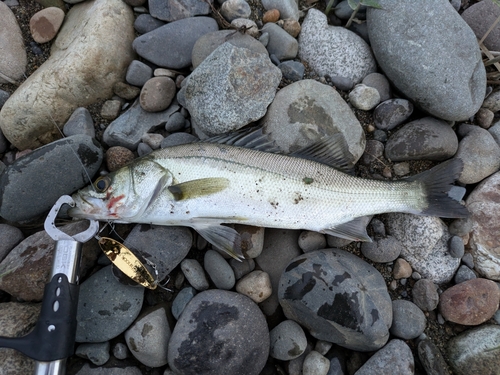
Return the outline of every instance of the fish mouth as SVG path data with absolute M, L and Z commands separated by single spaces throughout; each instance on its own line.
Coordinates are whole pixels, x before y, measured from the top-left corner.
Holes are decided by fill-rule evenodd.
M 87 196 L 83 197 L 79 195 L 73 195 L 73 199 L 76 205 L 68 210 L 68 215 L 74 218 L 83 219 L 104 219 L 109 218 L 109 213 L 105 206 L 104 202 L 100 199 L 95 198 Z

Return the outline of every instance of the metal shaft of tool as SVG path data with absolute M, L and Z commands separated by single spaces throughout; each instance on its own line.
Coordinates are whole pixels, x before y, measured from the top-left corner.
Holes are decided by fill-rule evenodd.
M 67 276 L 69 283 L 74 284 L 78 283 L 80 263 L 83 243 L 73 240 L 60 240 L 56 242 L 51 274 L 50 278 L 51 278 L 58 274 L 63 274 Z M 64 375 L 66 367 L 66 359 L 57 360 L 48 362 L 35 361 L 34 375 Z

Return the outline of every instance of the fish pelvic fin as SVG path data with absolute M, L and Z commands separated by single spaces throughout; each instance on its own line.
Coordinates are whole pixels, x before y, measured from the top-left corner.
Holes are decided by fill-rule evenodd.
M 244 257 L 241 248 L 241 238 L 238 232 L 234 229 L 230 227 L 217 224 L 207 223 L 209 224 L 201 223 L 196 223 L 191 226 L 204 238 L 218 249 L 222 250 L 236 260 L 241 261 Z
M 417 181 L 422 184 L 427 200 L 427 207 L 419 212 L 414 212 L 419 215 L 434 216 L 448 218 L 463 218 L 468 217 L 469 213 L 466 207 L 458 201 L 452 198 L 449 193 L 452 188 L 455 181 L 459 176 L 463 169 L 463 161 L 458 158 L 454 158 L 440 164 L 429 170 L 411 177 L 406 181 Z

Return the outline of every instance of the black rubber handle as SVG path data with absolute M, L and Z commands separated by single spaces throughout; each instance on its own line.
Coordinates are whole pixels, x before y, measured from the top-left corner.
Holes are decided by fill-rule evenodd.
M 14 338 L 0 337 L 0 347 L 16 349 L 32 359 L 39 361 L 48 362 L 67 358 L 74 353 L 74 348 L 76 332 L 76 318 L 78 303 L 79 289 L 79 285 L 75 284 L 70 284 L 66 275 L 61 273 L 53 276 L 50 282 L 45 286 L 41 312 L 35 327 L 28 335 L 18 338 Z

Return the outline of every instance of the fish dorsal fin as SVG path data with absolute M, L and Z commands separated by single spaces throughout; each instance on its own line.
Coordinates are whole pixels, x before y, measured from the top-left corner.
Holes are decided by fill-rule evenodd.
M 229 180 L 225 178 L 206 178 L 193 180 L 184 182 L 174 185 L 169 186 L 168 189 L 174 197 L 176 201 L 200 197 L 217 193 L 222 191 L 229 186 Z
M 217 248 L 225 252 L 233 258 L 240 261 L 245 258 L 244 257 L 241 250 L 241 238 L 238 232 L 232 228 L 218 224 L 208 223 L 198 223 L 191 225 L 200 235 Z
M 330 166 L 338 170 L 348 174 L 354 174 L 353 171 L 354 164 L 352 154 L 349 152 L 348 147 L 343 135 L 341 133 L 337 133 L 330 136 L 326 136 L 311 145 L 289 155 L 292 156 L 319 162 Z
M 212 137 L 205 140 L 202 142 L 217 143 L 224 144 L 238 147 L 242 147 L 267 152 L 276 153 L 280 153 L 282 152 L 273 140 L 271 140 L 269 134 L 264 134 L 262 128 L 251 127 L 253 128 L 241 129 L 237 131 Z
M 358 217 L 348 222 L 326 229 L 322 230 L 323 233 L 346 239 L 354 241 L 372 242 L 366 231 L 366 222 L 365 217 Z

